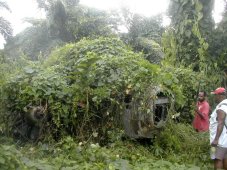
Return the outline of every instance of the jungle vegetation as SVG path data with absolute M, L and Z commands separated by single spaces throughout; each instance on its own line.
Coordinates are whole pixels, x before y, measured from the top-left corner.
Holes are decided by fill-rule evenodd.
M 0 16 L 0 32 L 6 41 L 4 49 L 0 50 L 0 118 L 0 165 L 1 169 L 107 169 L 111 170 L 122 169 L 206 169 L 213 168 L 209 156 L 209 133 L 196 133 L 191 126 L 197 94 L 201 89 L 209 92 L 219 86 L 227 87 L 227 16 L 227 4 L 225 0 L 225 9 L 220 23 L 215 23 L 211 13 L 214 7 L 214 0 L 170 0 L 168 12 L 171 22 L 169 26 L 164 27 L 162 23 L 163 15 L 148 17 L 133 13 L 127 9 L 116 11 L 107 12 L 81 5 L 79 0 L 37 0 L 38 7 L 45 12 L 45 19 L 25 18 L 32 25 L 13 37 L 13 28 L 7 20 Z M 125 111 L 125 97 L 129 90 L 135 100 L 140 101 L 139 109 L 147 114 L 151 112 L 146 102 L 149 98 L 148 90 L 156 86 L 160 88 L 169 99 L 170 103 L 166 125 L 152 139 L 142 140 L 131 139 L 126 136 L 120 118 Z M 0 0 L 0 10 L 11 11 L 6 2 Z M 125 26 L 129 32 L 123 33 L 119 30 L 120 26 Z M 208 99 L 211 105 L 215 106 L 212 97 L 208 95 Z M 33 115 L 36 111 L 39 115 Z

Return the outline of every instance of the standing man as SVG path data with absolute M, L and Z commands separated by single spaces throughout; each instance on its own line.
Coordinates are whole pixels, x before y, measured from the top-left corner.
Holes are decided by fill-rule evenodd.
M 225 88 L 221 87 L 220 87 L 211 93 L 215 95 L 215 101 L 217 104 L 216 108 L 214 110 L 211 115 L 210 120 L 210 128 L 209 126 L 210 134 L 210 142 L 212 147 L 215 147 L 215 149 L 213 149 L 214 153 L 214 163 L 214 169 L 221 169 L 223 168 L 227 170 L 227 129 L 226 123 L 227 105 L 226 92 Z
M 198 95 L 198 101 L 196 105 L 195 116 L 194 120 L 193 121 L 193 125 L 194 129 L 198 132 L 202 132 L 210 130 L 209 129 L 209 113 L 210 107 L 207 101 L 206 100 L 206 92 L 204 91 L 200 91 Z

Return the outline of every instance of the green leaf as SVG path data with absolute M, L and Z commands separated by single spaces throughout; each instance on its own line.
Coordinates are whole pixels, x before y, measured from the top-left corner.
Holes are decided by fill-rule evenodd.
M 24 72 L 30 74 L 34 73 L 35 70 L 31 69 L 33 68 L 28 68 L 28 67 L 24 69 L 26 71 Z
M 0 164 L 5 164 L 5 159 L 2 157 L 0 157 Z
M 190 30 L 186 30 L 185 33 L 185 34 L 189 39 L 191 35 L 191 31 Z

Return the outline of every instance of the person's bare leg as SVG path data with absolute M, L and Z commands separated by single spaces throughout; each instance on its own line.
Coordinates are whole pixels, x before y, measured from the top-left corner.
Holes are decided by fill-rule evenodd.
M 214 162 L 214 168 L 215 170 L 219 169 L 223 169 L 223 163 L 224 161 L 223 160 L 215 159 Z
M 223 162 L 223 166 L 225 170 L 227 170 L 227 158 L 225 158 Z

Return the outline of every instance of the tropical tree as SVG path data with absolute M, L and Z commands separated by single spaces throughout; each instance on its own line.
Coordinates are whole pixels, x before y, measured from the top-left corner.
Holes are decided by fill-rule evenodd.
M 20 57 L 18 56 L 25 55 L 29 57 L 29 58 L 33 60 L 37 60 L 38 58 L 39 57 L 44 56 L 44 57 L 48 55 L 52 49 L 65 43 L 60 39 L 55 37 L 51 37 L 51 36 L 48 32 L 49 30 L 47 26 L 46 20 L 35 20 L 37 21 L 31 20 L 32 21 L 28 21 L 33 24 L 33 26 L 26 28 L 26 29 L 9 40 L 7 42 L 4 48 L 4 52 L 9 56 L 14 59 Z
M 6 40 L 10 38 L 12 36 L 13 32 L 10 22 L 5 19 L 3 18 L 5 17 L 0 16 L 0 33 L 4 38 Z M 11 11 L 9 7 L 6 2 L 2 1 L 0 1 L 0 10 L 3 9 L 10 11 Z
M 161 38 L 164 31 L 164 27 L 162 25 L 162 16 L 160 15 L 149 17 L 145 17 L 138 14 L 134 14 L 127 9 L 122 9 L 123 23 L 126 27 L 128 29 L 128 33 L 124 34 L 123 33 L 122 39 L 127 43 L 133 47 L 134 51 L 140 52 L 144 52 L 144 57 L 153 63 L 160 63 L 160 61 L 163 57 L 164 56 L 160 45 L 161 43 Z
M 206 40 L 207 42 L 208 40 L 208 44 L 211 40 L 212 34 L 214 30 L 215 26 L 215 22 L 213 17 L 212 16 L 212 11 L 214 7 L 214 0 L 200 0 L 199 2 L 201 3 L 202 7 L 202 9 L 199 15 L 203 16 L 202 17 L 200 21 L 199 22 L 199 28 L 202 35 Z
M 184 93 L 187 93 L 189 98 L 196 101 L 196 94 L 199 90 L 203 89 L 211 90 L 208 88 L 215 88 L 211 86 L 215 83 L 215 86 L 220 85 L 220 78 L 216 65 L 209 52 L 211 47 L 209 43 L 211 42 L 214 28 L 214 22 L 212 18 L 213 0 L 206 1 L 202 0 L 171 0 L 168 13 L 171 20 L 171 25 L 166 31 L 163 36 L 162 42 L 164 50 L 165 56 L 165 61 L 162 63 L 169 65 L 173 65 L 176 67 L 184 67 L 191 68 L 193 71 L 203 73 L 205 77 L 209 79 L 210 83 L 209 83 L 204 86 L 204 82 L 200 79 L 197 83 L 197 90 L 193 92 L 188 89 L 185 89 Z M 177 111 L 188 117 L 190 103 L 193 104 L 187 100 L 189 103 L 183 108 Z M 189 119 L 185 119 L 190 123 Z
M 168 36 L 171 35 L 172 39 L 166 39 L 169 43 L 169 48 L 171 45 L 171 52 L 166 53 L 172 58 L 172 62 L 177 65 L 181 65 L 190 66 L 196 71 L 207 70 L 209 64 L 208 64 L 210 60 L 208 52 L 208 39 L 209 35 L 208 32 L 211 32 L 214 27 L 214 23 L 211 17 L 213 5 L 213 0 L 206 1 L 200 0 L 192 0 L 194 1 L 188 0 L 183 1 L 177 0 L 171 0 L 169 8 L 169 16 L 171 19 L 171 27 L 169 30 Z M 165 51 L 169 51 L 166 49 L 165 47 Z
M 223 14 L 223 17 L 220 23 L 218 25 L 217 23 L 217 28 L 214 30 L 212 35 L 211 36 L 209 52 L 212 58 L 212 60 L 217 66 L 217 70 L 218 68 L 221 72 L 223 76 L 222 77 L 222 86 L 223 86 L 227 87 L 227 48 L 226 49 L 227 43 L 227 33 L 226 29 L 227 25 L 227 1 L 225 1 L 225 6 Z
M 38 0 L 38 6 L 44 10 L 46 14 L 46 19 L 41 20 L 33 19 L 27 19 L 25 20 L 33 25 L 28 28 L 8 42 L 5 47 L 5 52 L 14 58 L 19 55 L 24 54 L 28 56 L 33 59 L 37 59 L 41 55 L 47 56 L 52 49 L 63 44 L 71 42 L 76 42 L 85 37 L 111 36 L 116 33 L 117 27 L 116 25 L 118 21 L 113 14 L 106 13 L 106 12 L 78 5 L 79 1 L 73 0 L 59 0 L 55 1 L 51 0 Z
M 49 31 L 50 29 L 50 35 L 53 36 L 58 37 L 64 41 L 68 42 L 71 41 L 77 41 L 84 37 L 102 36 L 106 36 L 113 33 L 113 29 L 115 32 L 117 29 L 116 24 L 117 26 L 117 21 L 113 13 L 109 13 L 92 8 L 89 8 L 85 6 L 78 5 L 79 1 L 77 0 L 56 0 L 58 1 L 50 0 L 38 0 L 39 6 L 46 11 L 46 15 Z

